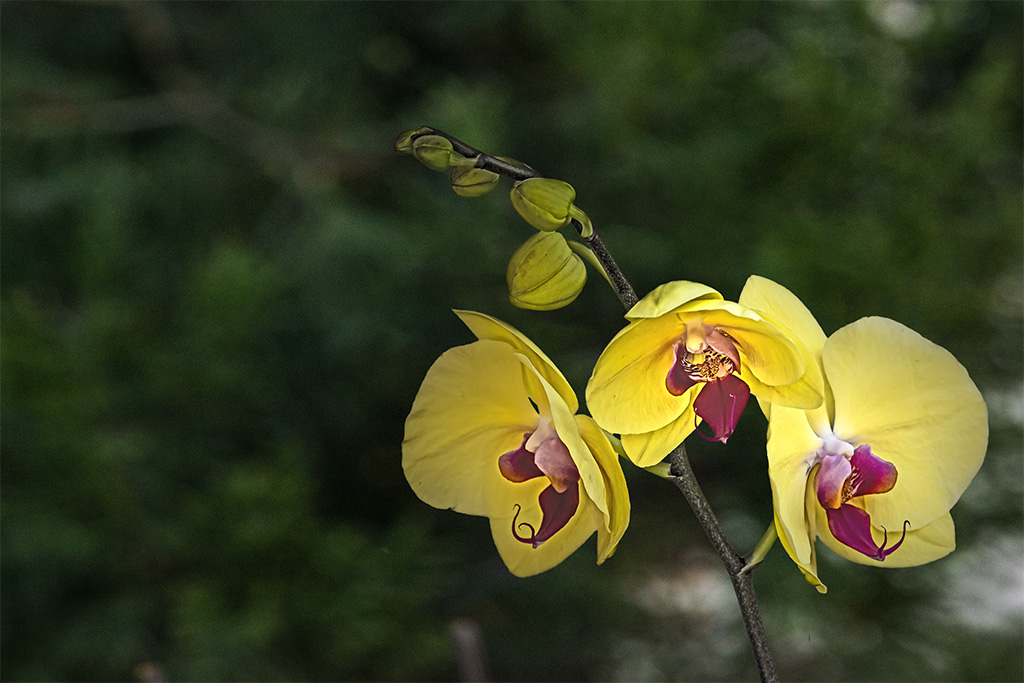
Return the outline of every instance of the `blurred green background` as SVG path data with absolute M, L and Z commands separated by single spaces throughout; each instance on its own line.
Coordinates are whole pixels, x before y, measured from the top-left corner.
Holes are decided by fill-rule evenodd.
M 473 677 L 472 639 L 492 680 L 739 680 L 757 677 L 727 577 L 675 487 L 626 465 L 634 517 L 615 557 L 596 568 L 593 539 L 561 566 L 536 578 L 515 579 L 500 564 L 485 520 L 429 508 L 408 489 L 399 464 L 403 422 L 426 369 L 447 348 L 473 340 L 450 309 L 485 311 L 517 326 L 549 353 L 581 393 L 593 363 L 623 322 L 621 305 L 596 275 L 573 306 L 546 314 L 509 306 L 503 272 L 513 250 L 532 233 L 507 201 L 508 182 L 478 200 L 455 197 L 445 178 L 390 150 L 398 132 L 427 124 L 568 182 L 639 294 L 673 278 L 702 281 L 734 299 L 750 273 L 771 277 L 803 298 L 828 333 L 866 314 L 894 317 L 955 353 L 983 391 L 991 410 L 990 450 L 981 472 L 955 509 L 959 549 L 931 566 L 893 571 L 847 564 L 821 548 L 826 595 L 816 594 L 778 546 L 754 575 L 779 674 L 792 681 L 1020 681 L 1024 675 L 1024 539 L 1022 535 L 1022 4 L 1015 2 L 932 3 L 897 0 L 866 3 L 424 3 L 6 3 L 0 4 L 2 292 L 2 634 L 0 672 L 5 680 L 439 680 Z M 750 549 L 772 518 L 761 414 L 751 407 L 727 446 L 691 442 L 693 468 L 738 550 Z

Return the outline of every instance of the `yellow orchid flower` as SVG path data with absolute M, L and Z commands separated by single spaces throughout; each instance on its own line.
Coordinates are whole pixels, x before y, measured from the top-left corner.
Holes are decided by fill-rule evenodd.
M 987 448 L 987 410 L 980 393 L 962 366 L 946 351 L 903 325 L 885 318 L 869 317 L 845 326 L 827 338 L 809 311 L 792 293 L 774 282 L 756 276 L 749 279 L 738 301 L 758 310 L 797 339 L 820 366 L 827 396 L 821 408 L 802 410 L 761 402 L 769 421 L 767 451 L 777 531 L 785 549 L 813 586 L 826 592 L 817 575 L 815 538 L 841 556 L 856 563 L 888 567 L 918 566 L 945 556 L 955 548 L 954 526 L 949 512 L 980 468 Z M 900 538 L 891 545 L 888 533 L 902 530 Z
M 750 308 L 724 300 L 718 292 L 702 284 L 678 280 L 660 286 L 639 301 L 626 315 L 629 324 L 614 337 L 598 359 L 586 391 L 587 407 L 604 430 L 621 435 L 622 446 L 636 465 L 647 468 L 660 462 L 704 420 L 710 425 L 714 440 L 728 440 L 751 393 L 760 398 L 802 408 L 814 408 L 822 403 L 821 378 L 810 358 L 784 332 Z
M 598 564 L 612 555 L 629 522 L 630 506 L 625 480 L 617 456 L 604 432 L 586 415 L 576 415 L 578 400 L 564 377 L 542 351 L 516 329 L 488 315 L 467 311 L 454 311 L 479 340 L 445 352 L 427 372 L 406 422 L 402 466 L 413 491 L 425 502 L 435 507 L 489 518 L 495 544 L 508 569 L 517 576 L 530 576 L 550 569 L 570 555 L 596 531 Z

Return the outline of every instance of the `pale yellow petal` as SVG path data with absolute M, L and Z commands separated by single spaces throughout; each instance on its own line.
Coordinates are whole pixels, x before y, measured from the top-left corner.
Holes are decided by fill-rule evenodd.
M 718 328 L 733 338 L 740 353 L 741 369 L 754 375 L 764 384 L 778 386 L 794 382 L 804 375 L 806 367 L 803 357 L 794 343 L 782 330 L 762 318 L 753 310 L 733 302 L 703 300 L 684 305 L 674 314 L 684 320 L 701 319 L 705 325 Z
M 881 561 L 870 558 L 841 543 L 832 536 L 827 525 L 827 517 L 824 509 L 818 504 L 816 508 L 818 536 L 828 548 L 845 559 L 856 563 L 885 568 L 900 568 L 922 565 L 944 557 L 955 549 L 955 528 L 950 513 L 942 515 L 927 525 L 918 529 L 909 528 L 903 542 L 894 552 Z M 903 528 L 902 524 L 893 527 L 887 526 L 884 532 L 872 517 L 872 536 L 877 545 L 881 546 L 884 540 L 887 548 L 897 544 L 902 534 Z
M 674 396 L 666 389 L 666 377 L 675 360 L 673 348 L 685 328 L 673 315 L 659 318 L 646 318 L 631 323 L 614 337 L 599 357 L 587 386 L 586 398 L 588 410 L 601 427 L 612 433 L 642 433 L 663 427 L 676 418 L 686 409 L 688 402 L 686 395 Z
M 702 385 L 696 385 L 683 395 L 692 398 L 681 416 L 664 427 L 650 432 L 639 434 L 621 434 L 621 441 L 629 459 L 639 467 L 649 467 L 663 460 L 695 430 L 700 421 L 693 409 L 693 401 Z
M 783 330 L 795 343 L 804 359 L 807 370 L 799 382 L 799 396 L 792 396 L 793 388 L 787 388 L 784 393 L 776 394 L 766 391 L 764 396 L 754 389 L 753 383 L 749 382 L 753 393 L 760 399 L 806 409 L 815 408 L 819 405 L 804 405 L 812 396 L 811 392 L 817 393 L 825 403 L 825 412 L 809 418 L 819 432 L 830 426 L 833 413 L 833 405 L 821 371 L 821 356 L 826 337 L 820 326 L 805 305 L 785 287 L 763 277 L 751 276 L 747 281 L 739 298 L 740 303 L 757 311 L 767 320 Z
M 562 401 L 555 389 L 538 374 L 538 379 L 546 391 L 551 411 L 550 417 L 560 440 L 566 445 L 579 473 L 586 495 L 602 513 L 608 514 L 607 494 L 603 476 L 596 460 L 580 433 L 575 416 L 566 403 Z M 527 357 L 518 355 L 526 372 L 536 372 Z
M 522 364 L 507 344 L 486 340 L 451 349 L 443 354 L 427 372 L 406 422 L 402 451 L 403 469 L 413 491 L 425 502 L 435 507 L 476 515 L 489 515 L 492 502 L 487 498 L 491 479 L 502 479 L 497 465 L 500 455 L 519 446 L 525 434 L 536 430 L 537 415 L 529 401 L 523 382 Z
M 671 311 L 681 305 L 694 300 L 713 299 L 722 299 L 721 295 L 713 289 L 703 284 L 686 281 L 675 281 L 661 285 L 646 295 L 631 308 L 626 315 L 627 319 L 632 320 L 659 317 Z
M 506 502 L 506 513 L 491 515 L 490 522 L 492 536 L 499 554 L 511 573 L 521 577 L 531 576 L 553 568 L 578 549 L 597 529 L 596 520 L 600 514 L 581 489 L 579 507 L 566 526 L 536 548 L 515 538 L 512 532 L 513 522 L 530 524 L 535 529 L 539 528 L 543 517 L 538 498 L 542 490 L 550 484 L 546 478 L 540 477 L 531 481 L 515 484 L 502 479 L 494 482 L 489 494 Z M 522 507 L 516 519 L 516 502 Z M 524 536 L 525 527 L 518 531 Z
M 479 339 L 488 339 L 503 342 L 512 346 L 514 350 L 528 357 L 539 373 L 558 393 L 574 413 L 579 409 L 578 400 L 569 383 L 551 360 L 529 339 L 515 328 L 493 317 L 473 311 L 455 310 L 456 314 Z
M 748 385 L 752 394 L 762 401 L 788 407 L 804 409 L 810 409 L 821 408 L 823 401 L 823 385 L 821 381 L 820 371 L 809 371 L 795 383 L 778 386 L 772 386 L 764 384 L 750 372 L 742 370 L 736 375 Z M 814 360 L 808 359 L 808 368 L 816 367 Z M 813 377 L 816 372 L 817 380 Z
M 908 519 L 913 529 L 921 529 L 950 510 L 980 468 L 987 448 L 987 409 L 979 391 L 956 359 L 949 352 L 902 325 L 886 318 L 865 318 L 838 330 L 825 344 L 823 357 L 825 373 L 836 397 L 835 432 L 838 437 L 856 446 L 868 444 L 874 455 L 895 465 L 898 473 L 896 485 L 889 493 L 866 496 L 863 502 L 875 525 L 896 530 Z
M 813 530 L 805 502 L 807 485 L 821 440 L 809 426 L 805 412 L 801 410 L 774 405 L 771 411 L 767 440 L 768 470 L 779 534 L 792 558 L 800 564 L 810 564 L 813 553 Z
M 608 514 L 602 513 L 597 527 L 598 533 L 597 563 L 600 564 L 613 554 L 629 523 L 631 508 L 626 482 L 618 456 L 605 434 L 591 417 L 577 414 L 576 419 L 581 436 L 595 458 L 603 476 L 607 498 Z M 595 513 L 600 512 L 595 505 Z
M 811 543 L 811 551 L 809 561 L 801 562 L 797 557 L 788 539 L 780 532 L 779 535 L 779 540 L 787 553 L 801 571 L 805 579 L 821 593 L 827 593 L 827 588 L 817 576 L 816 553 L 814 542 Z M 777 532 L 781 527 L 781 523 L 777 514 L 774 517 Z
M 800 342 L 813 357 L 820 358 L 827 337 L 814 317 L 802 302 L 786 288 L 768 279 L 754 275 L 748 279 L 740 295 L 738 302 L 759 312 L 764 317 L 785 330 L 791 337 Z

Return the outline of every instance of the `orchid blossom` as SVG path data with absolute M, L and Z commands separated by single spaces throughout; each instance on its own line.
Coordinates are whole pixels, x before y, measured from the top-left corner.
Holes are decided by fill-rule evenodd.
M 598 564 L 612 555 L 628 524 L 630 507 L 624 476 L 609 439 L 590 417 L 576 414 L 579 402 L 565 378 L 544 354 L 519 331 L 491 317 L 470 311 L 455 312 L 480 340 L 445 352 L 429 369 L 407 418 L 403 448 L 403 469 L 413 490 L 423 501 L 435 507 L 490 518 L 493 540 L 508 569 L 517 576 L 532 576 L 559 564 L 597 531 Z
M 739 299 L 785 329 L 820 366 L 826 402 L 820 407 L 805 411 L 762 400 L 761 405 L 769 421 L 767 451 L 777 533 L 785 549 L 813 586 L 826 592 L 817 575 L 815 537 L 844 558 L 858 563 L 888 567 L 919 566 L 944 556 L 955 548 L 954 525 L 949 512 L 980 468 L 987 448 L 987 408 L 968 373 L 949 352 L 895 321 L 878 317 L 862 318 L 827 337 L 811 314 L 793 294 L 774 282 L 756 276 L 749 279 Z
M 659 463 L 703 421 L 707 421 L 715 440 L 724 442 L 731 435 L 751 393 L 759 397 L 802 408 L 812 408 L 821 404 L 820 381 L 815 367 L 784 332 L 751 309 L 724 299 L 717 291 L 695 282 L 677 281 L 660 286 L 639 301 L 625 316 L 631 322 L 613 338 L 598 360 L 586 390 L 587 406 L 599 425 L 610 432 L 620 434 L 624 450 L 634 463 L 645 468 Z

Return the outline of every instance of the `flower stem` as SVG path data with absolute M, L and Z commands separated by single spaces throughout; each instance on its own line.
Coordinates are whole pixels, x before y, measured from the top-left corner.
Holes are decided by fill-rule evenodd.
M 687 456 L 684 444 L 680 444 L 669 456 L 671 479 L 683 494 L 726 568 L 731 580 L 739 605 L 762 682 L 774 682 L 778 680 L 753 586 L 752 575 L 749 570 L 745 571 L 746 562 L 731 546 L 700 487 L 697 482 Z

